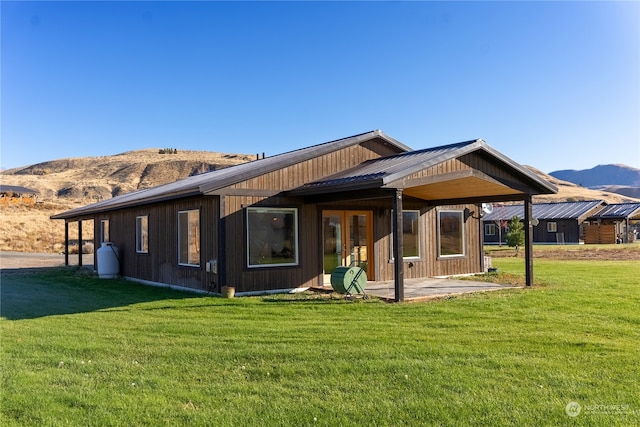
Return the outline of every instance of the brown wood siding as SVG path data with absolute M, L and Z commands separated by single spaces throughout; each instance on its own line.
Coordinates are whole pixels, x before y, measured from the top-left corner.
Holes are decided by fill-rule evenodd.
M 226 228 L 226 255 L 227 259 L 226 274 L 226 285 L 235 287 L 237 292 L 257 291 L 314 286 L 318 285 L 322 274 L 319 254 L 320 246 L 317 228 L 319 222 L 316 208 L 312 205 L 303 205 L 300 199 L 279 197 L 271 197 L 225 196 Z M 280 207 L 293 207 L 298 208 L 298 255 L 299 264 L 295 266 L 277 267 L 247 268 L 245 211 L 247 206 Z
M 420 259 L 404 260 L 404 278 L 414 278 L 440 276 L 482 272 L 480 257 L 482 253 L 480 246 L 479 234 L 480 220 L 471 217 L 464 223 L 465 245 L 465 256 L 439 258 L 438 254 L 437 225 L 437 209 L 444 209 L 463 210 L 465 207 L 478 212 L 478 205 L 461 205 L 434 207 L 427 207 L 425 203 L 408 201 L 403 203 L 404 210 L 420 210 L 420 216 Z M 377 280 L 394 280 L 394 268 L 391 253 L 391 209 L 385 209 L 382 215 L 377 215 L 376 248 L 376 255 L 379 255 L 378 264 L 380 268 Z
M 458 158 L 449 160 L 428 168 L 426 168 L 407 177 L 412 179 L 435 176 L 445 174 L 473 170 L 477 170 L 497 179 L 519 184 L 523 186 L 526 185 L 523 181 L 516 180 L 516 178 L 501 168 L 501 166 L 491 162 L 477 154 L 471 153 Z
M 94 220 L 96 247 L 100 247 L 98 241 L 100 220 L 109 219 L 110 239 L 119 250 L 120 258 L 120 271 L 123 276 L 149 281 L 208 291 L 217 290 L 216 275 L 205 272 L 205 263 L 210 259 L 218 257 L 217 230 L 219 211 L 218 197 L 195 197 L 133 208 L 119 210 L 98 216 Z M 200 266 L 196 267 L 178 265 L 178 211 L 200 209 Z M 149 253 L 136 253 L 136 216 L 148 216 Z
M 616 228 L 615 224 L 592 224 L 584 226 L 585 240 L 584 238 L 585 244 L 616 244 Z

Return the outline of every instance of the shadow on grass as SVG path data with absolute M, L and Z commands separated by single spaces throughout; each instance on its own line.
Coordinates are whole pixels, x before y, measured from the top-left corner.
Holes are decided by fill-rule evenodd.
M 41 268 L 1 270 L 0 303 L 0 316 L 9 320 L 30 319 L 54 315 L 81 313 L 128 306 L 132 304 L 172 299 L 198 298 L 202 295 L 165 288 L 147 286 L 122 279 L 100 279 L 88 270 L 75 267 L 49 267 Z

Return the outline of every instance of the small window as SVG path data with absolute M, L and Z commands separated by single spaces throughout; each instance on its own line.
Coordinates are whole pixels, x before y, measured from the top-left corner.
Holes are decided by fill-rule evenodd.
M 294 208 L 246 208 L 247 238 L 247 264 L 249 268 L 262 267 L 285 266 L 298 265 L 298 211 Z
M 107 242 L 109 242 L 109 220 L 100 220 L 100 231 L 99 229 L 100 235 L 100 243 Z
M 439 256 L 444 257 L 464 255 L 464 232 L 463 211 L 459 210 L 442 210 L 438 212 L 438 227 L 439 249 Z
M 200 266 L 200 219 L 199 210 L 182 211 L 178 212 L 178 262 L 180 265 L 193 266 Z
M 420 213 L 416 210 L 403 210 L 403 259 L 416 259 L 420 257 L 419 230 L 419 221 Z M 391 246 L 390 250 L 391 260 L 394 260 L 393 249 Z M 393 222 L 393 212 L 392 210 L 392 224 Z
M 485 224 L 485 228 L 484 226 L 485 231 L 485 235 L 490 236 L 494 236 L 496 233 L 496 228 L 495 224 Z
M 547 232 L 554 233 L 552 232 L 557 232 L 557 223 L 555 222 L 548 222 L 547 225 Z
M 148 253 L 148 216 L 137 216 L 136 219 L 136 253 Z

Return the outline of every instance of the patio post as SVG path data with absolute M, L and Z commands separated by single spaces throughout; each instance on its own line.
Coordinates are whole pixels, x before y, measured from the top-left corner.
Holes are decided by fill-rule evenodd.
M 79 220 L 78 223 L 78 264 L 81 268 L 82 264 L 82 220 Z
M 532 245 L 533 237 L 532 210 L 532 196 L 528 195 L 525 199 L 524 204 L 525 248 L 525 278 L 526 286 L 533 286 L 533 243 Z
M 69 266 L 69 225 L 68 221 L 65 220 L 65 252 L 64 250 L 65 258 L 65 266 Z
M 402 197 L 403 189 L 396 189 L 394 196 L 393 207 L 393 225 L 392 236 L 393 244 L 394 266 L 394 289 L 395 293 L 394 302 L 400 302 L 404 301 L 404 277 L 403 254 L 403 236 L 402 232 L 403 228 Z

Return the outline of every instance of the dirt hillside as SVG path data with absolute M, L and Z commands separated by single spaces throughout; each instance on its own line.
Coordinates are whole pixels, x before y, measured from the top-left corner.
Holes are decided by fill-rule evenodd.
M 256 156 L 212 152 L 179 150 L 175 152 L 161 154 L 159 149 L 143 149 L 110 156 L 75 158 L 55 160 L 12 169 L 0 172 L 0 182 L 4 185 L 21 186 L 38 191 L 37 203 L 32 205 L 0 205 L 0 251 L 45 252 L 59 252 L 63 250 L 64 234 L 64 222 L 49 220 L 50 215 L 136 190 L 160 185 L 198 174 L 254 160 Z M 83 241 L 92 239 L 93 223 L 85 222 L 83 226 Z M 77 223 L 70 223 L 70 238 L 77 238 Z

